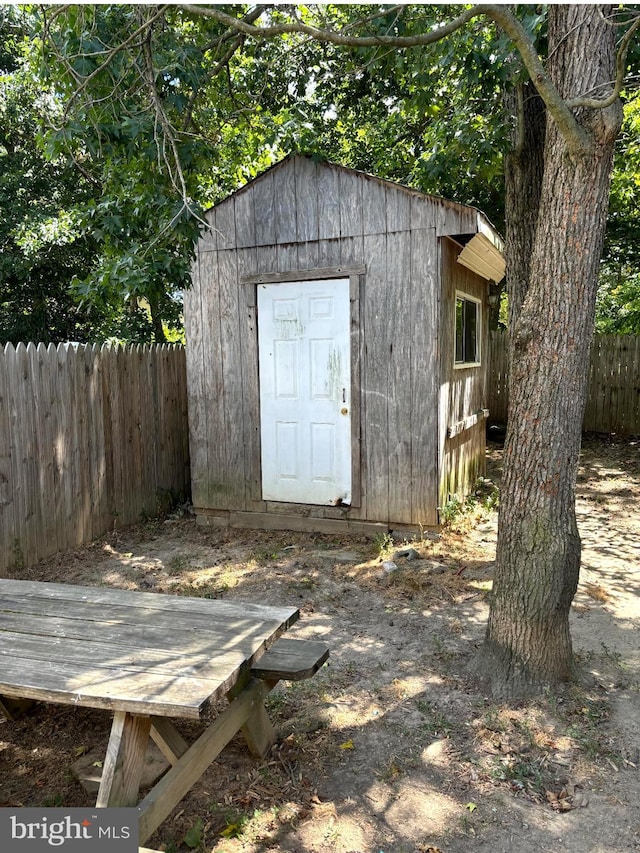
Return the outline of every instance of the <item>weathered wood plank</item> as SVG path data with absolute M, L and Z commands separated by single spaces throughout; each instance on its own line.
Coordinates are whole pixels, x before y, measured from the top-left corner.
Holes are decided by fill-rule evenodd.
M 150 736 L 158 747 L 164 756 L 172 765 L 177 763 L 179 759 L 188 749 L 189 745 L 182 737 L 171 721 L 164 717 L 152 716 L 151 723 Z
M 258 323 L 255 284 L 239 285 L 239 298 L 238 303 L 239 319 L 242 408 L 241 420 L 243 432 L 245 495 L 245 508 L 263 510 L 261 487 L 260 397 L 258 366 Z M 247 250 L 238 253 L 238 274 L 241 281 L 247 270 L 256 269 L 255 251 Z
M 239 191 L 235 196 L 236 247 L 241 248 L 255 246 L 256 242 L 256 226 L 254 210 L 254 191 L 253 186 L 249 186 Z
M 279 514 L 268 512 L 264 513 L 252 512 L 230 512 L 228 519 L 228 525 L 232 527 L 266 530 L 285 530 L 337 534 L 353 533 L 371 536 L 375 536 L 380 533 L 388 532 L 389 528 L 388 524 L 345 519 L 322 518 L 315 516 L 303 516 Z
M 388 348 L 383 359 L 387 359 L 388 403 L 387 407 L 388 429 L 388 463 L 389 467 L 388 506 L 389 519 L 394 522 L 408 523 L 412 521 L 411 491 L 407 489 L 407 483 L 411 483 L 412 461 L 411 409 L 412 405 L 412 374 L 414 370 L 427 369 L 428 362 L 414 357 L 414 319 L 407 314 L 407 306 L 412 305 L 413 285 L 411 262 L 411 236 L 409 231 L 391 233 L 387 235 L 387 286 L 388 290 L 387 317 Z M 424 287 L 422 282 L 416 282 L 416 287 Z M 431 436 L 432 443 L 436 436 Z
M 340 225 L 340 192 L 339 173 L 337 169 L 328 166 L 319 170 L 317 175 L 318 193 L 319 240 L 326 240 L 337 239 L 341 236 Z M 322 266 L 324 262 L 320 257 L 319 262 Z
M 196 597 L 190 597 L 98 587 L 88 587 L 76 584 L 36 582 L 8 579 L 0 579 L 0 595 L 3 601 L 13 600 L 12 606 L 27 600 L 42 600 L 47 601 L 60 600 L 72 603 L 87 603 L 89 596 L 92 603 L 102 605 L 120 605 L 131 610 L 131 619 L 136 619 L 140 608 L 156 611 L 179 612 L 190 614 L 198 613 L 210 616 L 212 612 L 225 618 L 237 617 L 287 619 L 287 627 L 297 620 L 299 613 L 295 608 L 285 607 L 270 607 L 244 602 L 240 604 L 221 600 L 213 601 Z
M 277 244 L 290 244 L 296 241 L 297 230 L 296 219 L 297 214 L 296 205 L 295 166 L 291 158 L 288 162 L 284 163 L 277 173 L 277 190 L 275 194 L 275 206 L 276 240 Z
M 202 267 L 206 267 L 205 259 L 209 256 L 208 252 L 197 257 L 192 267 L 192 286 L 184 295 L 184 304 L 186 352 L 187 394 L 191 476 L 192 503 L 196 507 L 208 505 L 208 457 L 206 395 L 204 323 L 202 315 L 203 308 L 215 309 L 214 295 L 209 292 L 202 294 Z
M 261 681 L 254 681 L 236 698 L 228 708 L 215 719 L 200 737 L 139 804 L 140 821 L 139 826 L 139 841 L 144 843 L 201 776 L 211 763 L 255 711 L 258 705 L 263 702 L 268 689 Z
M 366 200 L 363 206 L 363 233 L 369 235 L 386 233 L 387 229 L 387 189 L 385 184 L 375 180 L 364 178 L 365 182 L 363 190 Z
M 131 807 L 137 804 L 150 726 L 150 718 L 136 716 L 120 711 L 116 711 L 107 748 L 96 804 L 97 807 Z
M 30 475 L 33 459 L 30 437 L 30 426 L 27 417 L 27 408 L 28 390 L 26 386 L 28 367 L 26 347 L 20 342 L 15 349 L 8 347 L 10 375 L 11 379 L 10 394 L 10 424 L 12 467 L 12 480 L 14 484 L 14 522 L 15 526 L 12 547 L 12 565 L 20 568 L 30 564 L 31 554 L 29 542 L 30 514 L 31 501 L 29 492 L 33 487 Z
M 387 186 L 386 195 L 386 230 L 390 232 L 401 231 L 407 231 L 414 227 L 425 227 L 426 209 L 418 207 L 419 202 L 428 207 L 429 202 L 423 199 L 417 200 L 414 194 Z M 416 224 L 412 223 L 413 218 Z
M 218 254 L 219 262 L 218 289 L 219 293 L 220 319 L 221 392 L 216 399 L 223 405 L 223 430 L 208 430 L 208 441 L 221 443 L 222 456 L 220 474 L 215 481 L 224 485 L 224 493 L 209 491 L 210 506 L 219 506 L 231 509 L 244 509 L 246 504 L 245 487 L 245 468 L 242 356 L 240 313 L 243 308 L 239 301 L 238 272 L 238 252 L 222 252 Z
M 221 320 L 220 260 L 222 255 L 229 256 L 232 252 L 217 252 L 202 256 L 200 263 L 200 278 L 203 341 L 202 345 L 204 382 L 201 391 L 203 395 L 199 404 L 202 408 L 205 423 L 202 439 L 206 449 L 200 453 L 200 465 L 204 462 L 206 451 L 206 467 L 197 471 L 201 490 L 195 506 L 226 506 L 226 480 L 227 470 L 224 441 L 225 434 L 224 386 Z
M 363 185 L 365 180 L 361 175 L 347 171 L 340 171 L 339 178 L 340 208 L 340 237 L 362 236 L 363 232 Z
M 217 233 L 217 240 L 218 250 L 231 249 L 235 248 L 236 244 L 235 205 L 235 198 L 232 196 L 219 204 L 214 208 L 215 214 L 215 226 Z
M 389 457 L 388 434 L 388 362 L 389 348 L 388 327 L 389 315 L 388 311 L 387 262 L 386 238 L 378 235 L 364 237 L 364 243 L 368 269 L 364 291 L 364 314 L 365 336 L 363 374 L 363 411 L 362 416 L 364 445 L 363 464 L 364 488 L 367 504 L 367 516 L 370 521 L 389 521 Z
M 433 228 L 429 230 L 412 231 L 410 244 L 412 289 L 408 321 L 412 340 L 410 421 L 411 443 L 411 466 L 410 489 L 412 497 L 411 522 L 429 527 L 437 524 L 438 487 L 439 395 L 441 369 L 438 358 L 439 339 L 442 333 L 438 311 L 439 297 L 439 260 L 435 232 Z M 432 365 L 432 370 L 425 370 L 424 365 Z
M 352 496 L 350 518 L 366 518 L 366 500 L 363 495 L 362 482 L 362 436 L 363 430 L 362 413 L 364 409 L 363 402 L 362 367 L 365 341 L 364 330 L 364 319 L 362 313 L 361 287 L 362 283 L 360 275 L 350 275 L 350 338 L 351 360 L 351 443 L 352 465 Z
M 316 163 L 308 157 L 299 156 L 294 158 L 295 176 L 297 241 L 301 243 L 306 243 L 312 241 L 317 241 L 319 234 L 319 205 Z
M 330 278 L 342 278 L 354 275 L 365 274 L 366 266 L 362 263 L 344 263 L 340 261 L 337 266 L 319 267 L 304 269 L 285 269 L 262 273 L 244 273 L 238 278 L 242 284 L 260 284 L 314 280 L 318 280 Z M 339 255 L 339 243 L 337 253 Z
M 0 349 L 0 577 L 5 576 L 12 565 L 13 540 L 16 526 L 14 515 L 15 509 L 15 482 L 12 475 L 11 418 L 9 379 L 10 362 L 9 349 L 13 352 L 13 347 L 9 343 L 3 353 Z
M 254 202 L 256 247 L 276 244 L 275 200 L 274 189 L 274 177 L 273 172 L 268 172 L 258 181 L 254 184 Z
M 254 677 L 266 680 L 284 680 L 297 681 L 312 677 L 321 667 L 329 657 L 329 647 L 322 642 L 281 638 L 252 666 L 251 671 Z

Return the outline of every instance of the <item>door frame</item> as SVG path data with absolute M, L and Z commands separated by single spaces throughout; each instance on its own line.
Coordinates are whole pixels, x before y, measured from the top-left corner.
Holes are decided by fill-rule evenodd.
M 254 411 L 256 435 L 252 455 L 251 481 L 253 490 L 252 500 L 262 501 L 262 461 L 258 358 L 258 334 L 257 285 L 262 284 L 273 284 L 310 281 L 325 279 L 349 279 L 350 319 L 351 414 L 351 507 L 359 508 L 362 504 L 361 445 L 361 395 L 362 391 L 361 368 L 364 344 L 363 326 L 361 320 L 361 290 L 364 286 L 365 265 L 347 265 L 338 267 L 297 270 L 285 270 L 276 272 L 241 276 L 240 280 L 249 314 L 257 384 Z M 281 504 L 293 508 L 298 504 Z M 303 506 L 325 506 L 313 504 Z

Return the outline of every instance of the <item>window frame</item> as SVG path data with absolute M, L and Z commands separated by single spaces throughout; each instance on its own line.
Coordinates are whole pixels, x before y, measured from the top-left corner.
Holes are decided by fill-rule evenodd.
M 454 328 L 453 340 L 454 358 L 454 369 L 465 369 L 479 367 L 482 365 L 482 335 L 483 303 L 481 299 L 463 291 L 457 290 L 455 292 L 453 324 Z M 475 354 L 476 360 L 472 361 L 457 361 L 457 354 L 458 328 L 458 302 L 475 304 L 476 310 L 476 323 Z M 464 346 L 464 328 L 463 330 L 463 348 Z

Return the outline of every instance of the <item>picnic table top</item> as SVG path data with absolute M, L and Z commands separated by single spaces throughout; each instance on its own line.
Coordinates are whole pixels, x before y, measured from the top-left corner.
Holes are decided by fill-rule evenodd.
M 299 610 L 289 607 L 273 607 L 240 602 L 66 584 L 0 579 L 0 695 L 169 717 L 201 718 L 211 704 L 226 694 L 285 630 L 299 618 Z

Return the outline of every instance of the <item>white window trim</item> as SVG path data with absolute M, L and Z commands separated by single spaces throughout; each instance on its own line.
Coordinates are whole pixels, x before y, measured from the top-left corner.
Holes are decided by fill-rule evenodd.
M 482 366 L 482 333 L 483 305 L 482 300 L 463 291 L 456 290 L 455 294 L 453 318 L 453 333 L 454 369 L 465 369 L 474 368 Z M 456 362 L 456 357 L 455 353 L 456 347 L 456 313 L 455 306 L 459 298 L 468 301 L 476 303 L 478 307 L 477 320 L 477 345 L 476 349 L 478 356 L 478 360 L 474 362 Z

